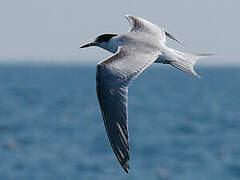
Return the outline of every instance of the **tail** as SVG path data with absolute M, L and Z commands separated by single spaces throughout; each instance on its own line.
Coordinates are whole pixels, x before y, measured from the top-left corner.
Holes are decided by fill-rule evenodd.
M 194 71 L 194 66 L 196 62 L 199 58 L 204 58 L 204 57 L 212 55 L 213 54 L 192 54 L 184 53 L 177 51 L 176 50 L 177 56 L 177 60 L 172 61 L 168 62 L 173 66 L 183 71 L 194 75 L 198 77 L 198 78 L 202 78 Z

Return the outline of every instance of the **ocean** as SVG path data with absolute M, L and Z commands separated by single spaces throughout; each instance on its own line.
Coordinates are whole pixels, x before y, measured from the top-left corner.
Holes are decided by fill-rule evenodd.
M 106 135 L 97 100 L 95 88 L 95 65 L 7 65 L 1 64 L 0 69 L 0 180 L 7 180 L 130 180 L 240 180 L 240 67 L 197 67 L 196 70 L 203 79 L 197 78 L 182 72 L 167 65 L 154 65 L 148 69 L 132 83 L 129 89 L 129 124 L 130 146 L 130 170 L 128 175 L 123 171 L 116 158 L 111 148 Z

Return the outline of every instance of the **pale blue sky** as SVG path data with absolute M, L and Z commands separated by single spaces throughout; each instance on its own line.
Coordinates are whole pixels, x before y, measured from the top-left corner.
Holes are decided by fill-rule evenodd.
M 110 1 L 96 1 L 90 0 L 86 1 L 76 0 L 43 0 L 39 1 L 27 0 L 2 0 L 0 4 L 0 61 L 20 61 L 67 62 L 96 62 L 108 56 L 110 53 L 98 48 L 93 48 L 78 50 L 79 45 L 92 40 L 99 34 L 106 32 L 125 33 L 130 26 L 124 16 L 127 14 L 134 15 L 147 19 L 166 29 L 182 41 L 186 45 L 182 47 L 169 39 L 168 45 L 187 52 L 204 53 L 214 53 L 213 57 L 202 60 L 202 64 L 206 65 L 210 63 L 221 64 L 235 63 L 240 64 L 239 54 L 240 26 L 239 20 L 240 14 L 240 1 L 236 0 L 183 0 L 179 1 L 173 0 L 147 1 L 132 0 Z

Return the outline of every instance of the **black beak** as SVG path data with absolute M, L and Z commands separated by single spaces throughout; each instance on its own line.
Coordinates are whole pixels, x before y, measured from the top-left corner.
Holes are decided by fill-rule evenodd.
M 80 48 L 84 48 L 92 46 L 95 46 L 96 44 L 92 42 L 91 43 L 87 43 L 87 44 L 81 46 Z

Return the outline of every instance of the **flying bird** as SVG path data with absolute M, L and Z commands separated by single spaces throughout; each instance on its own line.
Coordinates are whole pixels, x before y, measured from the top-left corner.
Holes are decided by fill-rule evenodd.
M 180 43 L 182 42 L 165 30 L 148 21 L 138 17 L 126 15 L 126 17 L 131 26 L 130 30 L 124 34 L 100 34 L 95 40 L 80 47 L 81 48 L 96 46 L 100 47 L 114 54 L 97 64 L 96 81 L 96 85 L 97 95 L 105 127 L 110 143 L 115 154 L 123 169 L 128 173 L 129 167 L 129 152 L 128 117 L 127 108 L 128 88 L 131 81 L 137 77 L 147 68 L 154 63 L 158 63 L 169 64 L 183 71 L 194 75 L 200 77 L 194 70 L 194 66 L 197 60 L 198 59 L 209 55 L 211 54 L 194 54 L 184 53 L 168 47 L 166 45 L 166 36 Z

